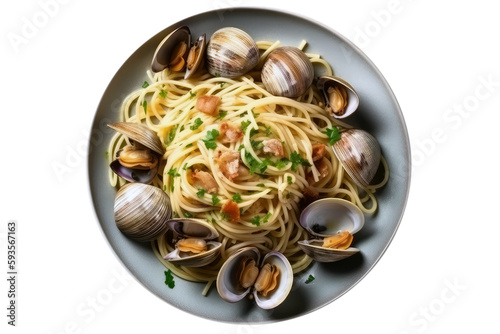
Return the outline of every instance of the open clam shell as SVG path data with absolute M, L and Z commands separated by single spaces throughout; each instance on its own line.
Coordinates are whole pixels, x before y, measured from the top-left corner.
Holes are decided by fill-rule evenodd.
M 167 228 L 166 222 L 170 219 L 172 214 L 169 197 L 160 189 L 156 187 L 140 183 L 129 183 L 120 188 L 116 194 L 114 206 L 114 212 L 115 222 L 120 231 L 135 240 L 147 242 L 155 239 L 164 233 Z
M 350 129 L 341 133 L 341 139 L 334 143 L 332 147 L 335 154 L 346 171 L 356 184 L 364 188 L 368 187 L 376 173 L 381 160 L 381 152 L 380 147 L 376 139 L 372 135 L 365 131 L 358 129 Z
M 132 140 L 138 142 L 143 145 L 160 155 L 163 155 L 165 151 L 161 141 L 156 132 L 153 131 L 143 124 L 127 122 L 116 123 L 108 124 L 108 127 L 122 134 Z
M 152 182 L 158 171 L 158 165 L 152 169 L 147 170 L 143 169 L 135 169 L 122 166 L 118 160 L 111 161 L 110 167 L 112 171 L 126 180 L 130 182 L 135 182 L 148 184 Z
M 303 210 L 300 217 L 300 224 L 305 229 L 313 236 L 321 239 L 304 240 L 298 242 L 300 248 L 309 256 L 318 262 L 333 262 L 341 260 L 351 256 L 361 251 L 355 247 L 350 247 L 344 250 L 327 248 L 322 247 L 323 242 L 323 238 L 334 235 L 341 231 L 347 231 L 351 234 L 358 232 L 364 226 L 364 215 L 358 207 L 350 202 L 342 199 L 334 198 L 325 198 L 312 203 Z
M 276 307 L 284 301 L 288 295 L 293 285 L 293 271 L 287 258 L 281 253 L 273 251 L 264 256 L 261 267 L 268 263 L 272 264 L 280 269 L 279 283 L 275 291 L 271 294 L 267 296 L 264 296 L 255 290 L 253 291 L 254 298 L 258 306 L 263 309 L 271 309 Z
M 206 34 L 199 37 L 192 47 L 190 48 L 187 60 L 186 72 L 184 78 L 184 79 L 188 79 L 192 77 L 202 65 L 205 56 L 206 46 Z M 193 59 L 189 58 L 193 56 Z
M 233 254 L 225 261 L 218 274 L 216 282 L 217 290 L 223 300 L 234 303 L 239 301 L 249 294 L 252 288 L 253 287 L 245 288 L 242 287 L 238 280 L 239 275 L 240 263 L 245 257 L 253 258 L 257 264 L 260 260 L 260 253 L 256 247 L 247 247 L 239 250 Z
M 222 245 L 220 242 L 210 240 L 217 238 L 219 235 L 217 231 L 212 225 L 205 221 L 200 219 L 182 218 L 174 218 L 165 223 L 173 231 L 183 238 L 194 238 L 206 240 L 207 250 L 201 253 L 195 254 L 186 253 L 181 251 L 176 246 L 176 249 L 165 256 L 164 259 L 178 265 L 189 267 L 201 267 L 209 264 L 216 260 L 221 251 Z
M 177 46 L 181 42 L 185 42 L 189 48 L 191 41 L 191 36 L 190 29 L 186 26 L 181 26 L 173 31 L 162 40 L 159 44 L 157 48 L 154 53 L 151 67 L 153 72 L 159 72 L 167 68 L 170 62 L 171 57 L 172 53 Z
M 319 237 L 327 237 L 335 234 L 341 231 L 347 231 L 352 234 L 357 233 L 364 226 L 364 216 L 361 210 L 355 205 L 347 200 L 336 198 L 325 198 L 316 201 L 308 205 L 302 212 L 300 216 L 300 225 L 310 234 Z
M 358 95 L 354 88 L 346 81 L 341 78 L 333 76 L 321 76 L 317 82 L 317 86 L 321 93 L 325 101 L 325 105 L 326 109 L 330 114 L 332 116 L 339 119 L 348 117 L 356 111 L 359 105 L 360 100 Z M 334 104 L 337 105 L 338 101 L 331 101 L 328 91 L 329 87 L 342 89 L 346 94 L 346 99 L 342 98 L 342 105 L 346 105 L 340 110 L 335 112 Z
M 286 298 L 291 290 L 293 283 L 293 272 L 290 264 L 287 258 L 281 253 L 274 251 L 270 252 L 263 257 L 262 261 L 260 261 L 261 257 L 259 250 L 255 247 L 247 247 L 239 250 L 228 258 L 219 271 L 216 282 L 219 295 L 225 300 L 229 302 L 238 302 L 253 291 L 253 296 L 256 303 L 261 309 L 271 309 L 276 307 L 282 303 Z M 254 259 L 260 269 L 268 263 L 275 266 L 279 269 L 278 284 L 276 288 L 266 296 L 264 296 L 252 287 L 245 288 L 240 284 L 239 279 L 242 261 L 248 258 Z

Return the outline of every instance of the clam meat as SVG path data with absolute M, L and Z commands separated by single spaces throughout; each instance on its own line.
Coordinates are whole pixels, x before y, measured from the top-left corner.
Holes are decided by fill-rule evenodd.
M 346 81 L 341 78 L 333 76 L 321 76 L 317 82 L 317 86 L 322 95 L 325 102 L 325 109 L 335 118 L 344 118 L 349 116 L 355 112 L 359 105 L 359 96 L 353 87 Z

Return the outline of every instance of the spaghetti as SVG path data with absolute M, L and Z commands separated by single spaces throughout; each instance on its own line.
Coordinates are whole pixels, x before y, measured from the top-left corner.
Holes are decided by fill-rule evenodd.
M 310 193 L 323 197 L 344 198 L 354 203 L 365 213 L 374 213 L 378 207 L 374 192 L 388 181 L 388 171 L 384 158 L 385 177 L 381 183 L 360 190 L 345 172 L 332 150 L 326 130 L 336 126 L 342 129 L 350 126 L 332 120 L 325 110 L 318 91 L 311 86 L 301 97 L 296 99 L 274 96 L 265 90 L 263 84 L 254 79 L 255 72 L 234 79 L 217 77 L 201 71 L 195 79 L 182 80 L 184 73 L 175 73 L 166 69 L 153 75 L 148 71 L 150 83 L 135 91 L 125 98 L 121 111 L 122 121 L 144 123 L 162 138 L 166 148 L 159 171 L 152 184 L 162 189 L 169 195 L 174 216 L 200 218 L 212 223 L 219 233 L 222 249 L 219 262 L 200 268 L 191 268 L 173 265 L 162 258 L 174 249 L 165 235 L 152 242 L 153 251 L 159 260 L 178 277 L 195 282 L 207 282 L 204 295 L 216 278 L 219 269 L 226 259 L 237 250 L 249 246 L 255 246 L 265 253 L 275 250 L 284 254 L 290 260 L 294 274 L 304 269 L 313 261 L 297 246 L 297 241 L 306 239 L 307 235 L 299 223 L 300 201 Z M 228 178 L 222 171 L 222 166 L 217 156 L 221 151 L 238 152 L 241 167 L 237 176 Z M 219 113 L 214 116 L 199 111 L 196 107 L 197 100 L 204 95 L 220 97 Z M 193 180 L 193 172 L 200 170 L 208 173 L 215 179 L 217 192 L 198 188 Z M 232 142 L 222 143 L 217 136 L 223 123 L 240 128 L 243 136 Z M 240 212 L 239 223 L 231 222 L 220 208 L 229 201 L 236 203 Z M 264 152 L 263 144 L 275 139 L 283 146 L 284 158 L 279 159 L 271 153 Z M 129 140 L 118 133 L 111 140 L 109 151 L 110 160 Z M 256 68 L 260 68 L 268 53 L 279 46 L 279 42 L 257 42 L 262 56 Z M 330 65 L 318 55 L 307 54 L 312 63 L 323 67 L 327 75 L 333 75 Z M 113 186 L 121 186 L 126 182 L 110 171 L 110 181 Z M 318 145 L 324 150 L 319 167 L 313 149 Z

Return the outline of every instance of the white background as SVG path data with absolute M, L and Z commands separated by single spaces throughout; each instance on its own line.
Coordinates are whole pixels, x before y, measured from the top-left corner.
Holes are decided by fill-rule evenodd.
M 398 0 L 329 1 L 328 7 L 318 1 L 211 0 L 207 1 L 126 1 L 28 0 L 24 1 L 3 1 L 0 6 L 1 46 L 1 168 L 0 241 L 2 277 L 0 286 L 1 332 L 14 333 L 130 333 L 134 332 L 263 333 L 318 331 L 318 326 L 335 333 L 457 333 L 498 332 L 498 321 L 500 292 L 498 287 L 499 221 L 497 213 L 500 184 L 498 178 L 498 136 L 500 96 L 500 55 L 498 10 L 487 0 L 463 1 Z M 409 200 L 400 229 L 384 257 L 360 284 L 337 301 L 311 314 L 281 323 L 258 326 L 224 324 L 199 318 L 173 308 L 150 293 L 126 274 L 102 236 L 90 202 L 85 155 L 78 155 L 69 170 L 58 176 L 53 167 L 55 163 L 67 164 L 70 152 L 85 148 L 92 119 L 101 96 L 113 75 L 130 54 L 146 40 L 174 22 L 199 12 L 230 6 L 271 6 L 303 15 L 328 25 L 356 43 L 381 70 L 399 100 L 408 128 L 413 151 L 412 182 Z M 18 327 L 7 326 L 6 248 L 6 224 L 9 219 L 17 219 L 19 228 Z M 97 302 L 99 311 L 91 311 L 90 303 L 98 296 L 106 296 L 105 304 Z M 22 28 L 30 22 L 41 25 L 29 35 Z M 43 14 L 46 2 L 59 4 L 51 7 L 51 17 Z M 25 39 L 19 44 L 12 42 L 13 36 Z

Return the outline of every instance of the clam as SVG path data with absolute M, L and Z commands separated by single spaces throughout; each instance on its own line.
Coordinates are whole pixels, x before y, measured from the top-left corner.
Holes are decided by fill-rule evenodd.
M 255 301 L 258 306 L 263 309 L 271 309 L 276 307 L 284 301 L 290 292 L 293 282 L 293 272 L 290 263 L 284 255 L 276 251 L 272 251 L 267 254 L 261 259 L 261 255 L 259 251 L 256 247 L 247 247 L 239 250 L 228 258 L 220 269 L 216 282 L 218 293 L 225 301 L 232 302 L 238 302 L 246 296 L 252 294 Z
M 232 78 L 243 75 L 256 66 L 259 60 L 259 50 L 255 42 L 250 35 L 240 29 L 232 27 L 226 27 L 220 29 L 213 33 L 207 46 L 206 58 L 208 71 L 211 75 Z
M 341 138 L 333 144 L 333 150 L 335 154 L 348 174 L 356 184 L 364 188 L 368 187 L 373 178 L 376 173 L 380 163 L 381 157 L 380 147 L 377 141 L 372 135 L 365 131 L 358 129 L 351 129 L 341 132 Z
M 171 218 L 172 212 L 169 197 L 160 189 L 153 186 L 140 183 L 128 183 L 119 189 L 116 195 L 114 205 L 114 214 L 115 222 L 120 231 L 126 235 L 136 240 L 145 242 L 153 240 L 160 236 L 167 230 L 167 226 L 166 222 Z
M 261 75 L 262 81 L 269 92 L 274 95 L 296 98 L 303 94 L 309 87 L 313 81 L 314 71 L 312 64 L 307 56 L 299 49 L 295 47 L 285 46 L 276 49 L 269 53 L 263 66 Z
M 130 182 L 149 183 L 153 180 L 157 173 L 159 161 L 164 152 L 163 146 L 159 138 L 156 133 L 144 125 L 136 123 L 121 122 L 121 123 L 108 124 L 109 127 L 129 138 L 130 144 L 117 152 L 116 159 L 110 164 L 110 168 L 118 175 Z
M 180 218 L 176 218 L 168 221 L 166 224 L 179 238 L 175 245 L 175 250 L 166 255 L 164 259 L 173 263 L 187 267 L 201 267 L 212 263 L 219 255 L 221 250 L 222 244 L 216 241 L 219 235 L 217 231 L 212 225 L 205 221 L 200 219 Z
M 182 65 L 182 69 L 185 63 L 185 59 L 191 42 L 191 36 L 190 29 L 186 26 L 181 26 L 173 31 L 160 42 L 154 54 L 151 67 L 153 72 L 159 72 L 168 67 L 173 67 Z
M 189 79 L 200 68 L 204 58 L 206 43 L 206 35 L 204 34 L 197 39 L 193 46 L 191 46 L 191 40 L 192 38 L 190 30 L 187 26 L 181 26 L 172 32 L 160 42 L 154 54 L 151 67 L 153 72 L 159 72 L 163 70 L 167 67 L 176 72 L 186 70 L 184 79 Z
M 300 218 L 300 225 L 315 239 L 299 241 L 298 243 L 301 249 L 309 256 L 318 262 L 333 262 L 341 260 L 358 253 L 359 249 L 350 246 L 353 239 L 353 235 L 363 227 L 364 223 L 364 216 L 360 209 L 350 202 L 342 199 L 334 198 L 325 198 L 314 202 L 307 206 L 302 212 Z
M 344 118 L 349 116 L 356 111 L 359 105 L 359 96 L 355 90 L 348 82 L 341 78 L 333 76 L 321 76 L 317 82 L 317 86 L 324 98 L 326 111 L 330 112 L 330 115 L 336 118 Z

